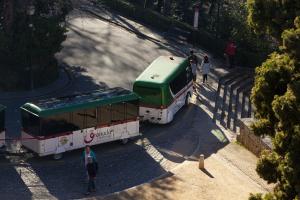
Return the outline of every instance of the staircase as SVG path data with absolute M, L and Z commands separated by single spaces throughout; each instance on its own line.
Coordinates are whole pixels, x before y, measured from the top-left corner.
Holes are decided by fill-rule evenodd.
M 216 92 L 215 101 L 215 105 L 213 113 L 213 121 L 215 122 L 219 121 L 221 125 L 237 133 L 238 123 L 238 119 L 247 117 L 251 117 L 253 114 L 253 108 L 251 104 L 250 98 L 251 90 L 253 86 L 254 78 L 254 69 L 242 68 L 237 68 L 229 73 L 221 77 L 218 82 L 218 87 Z

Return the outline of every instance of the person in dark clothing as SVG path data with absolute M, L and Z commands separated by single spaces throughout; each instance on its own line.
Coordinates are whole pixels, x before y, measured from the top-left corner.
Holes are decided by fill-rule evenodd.
M 229 39 L 228 44 L 227 42 L 224 54 L 226 60 L 226 64 L 228 68 L 233 68 L 234 66 L 234 58 L 236 53 L 236 49 L 237 47 L 235 43 L 234 43 L 232 39 Z
M 97 163 L 93 161 L 93 159 L 90 155 L 88 158 L 88 163 L 86 167 L 88 175 L 89 180 L 88 181 L 88 187 L 86 195 L 88 195 L 92 192 L 95 192 L 96 190 L 95 184 L 95 180 L 98 168 Z
M 196 66 L 197 68 L 198 64 L 198 60 L 197 57 L 191 49 L 190 54 L 188 58 L 189 61 L 193 60 L 192 61 Z

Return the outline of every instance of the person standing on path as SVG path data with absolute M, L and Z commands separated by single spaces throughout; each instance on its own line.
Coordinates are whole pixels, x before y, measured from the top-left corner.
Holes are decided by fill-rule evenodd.
M 86 145 L 86 146 L 83 152 L 83 158 L 85 167 L 87 166 L 88 162 L 88 157 L 92 157 L 93 161 L 93 162 L 97 162 L 96 157 L 96 156 L 93 150 L 91 150 L 89 145 Z
M 88 156 L 87 161 L 88 162 L 86 166 L 86 168 L 88 176 L 88 188 L 86 194 L 87 195 L 88 195 L 92 192 L 95 192 L 96 190 L 95 184 L 95 180 L 98 168 L 96 163 L 94 162 L 92 157 L 90 156 Z
M 197 70 L 197 66 L 194 60 L 191 59 L 190 61 L 190 65 L 192 73 L 192 77 L 194 84 L 196 81 L 197 75 L 196 77 Z
M 226 64 L 228 68 L 232 68 L 234 65 L 234 59 L 236 52 L 236 46 L 232 39 L 229 39 L 229 40 L 226 46 L 224 55 L 226 60 Z
M 188 58 L 189 61 L 193 60 L 192 61 L 196 64 L 196 68 L 198 64 L 198 60 L 197 57 L 191 49 L 190 54 Z
M 203 77 L 203 84 L 207 83 L 208 75 L 210 71 L 211 67 L 211 65 L 209 61 L 208 56 L 204 56 L 204 58 L 201 64 L 201 66 Z
M 96 157 L 96 156 L 93 150 L 91 150 L 89 145 L 86 145 L 85 149 L 84 149 L 82 157 L 83 157 L 84 168 L 86 172 L 87 172 L 87 170 L 88 158 L 91 157 L 93 161 L 93 164 L 94 162 L 97 166 L 98 168 L 98 163 Z M 89 181 L 89 177 L 88 173 L 86 173 L 86 174 L 87 177 L 86 177 Z

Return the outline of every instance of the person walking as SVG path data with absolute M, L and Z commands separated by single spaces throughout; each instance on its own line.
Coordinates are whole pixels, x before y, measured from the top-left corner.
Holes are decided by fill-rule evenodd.
M 92 151 L 89 145 L 86 145 L 86 146 L 83 151 L 82 158 L 84 166 L 84 170 L 86 171 L 86 179 L 89 180 L 89 176 L 87 172 L 88 157 L 91 157 L 94 163 L 96 163 L 96 165 L 98 165 L 97 161 L 96 156 L 93 150 Z
M 190 52 L 190 54 L 188 58 L 189 62 L 190 61 L 192 60 L 194 64 L 195 62 L 197 68 L 198 62 L 198 61 L 197 57 L 194 53 L 192 49 Z
M 204 56 L 204 58 L 201 64 L 201 66 L 203 77 L 203 84 L 206 84 L 207 83 L 208 75 L 210 71 L 211 67 L 211 65 L 209 61 L 208 56 Z
M 96 156 L 93 150 L 92 151 L 89 145 L 86 145 L 86 146 L 83 152 L 83 158 L 85 167 L 87 166 L 88 162 L 88 157 L 92 157 L 93 161 L 93 162 L 97 162 L 96 157 Z
M 228 39 L 230 40 L 227 42 L 224 55 L 226 60 L 226 64 L 228 68 L 232 68 L 234 65 L 234 59 L 236 52 L 236 48 L 237 48 L 235 44 L 232 39 Z
M 94 162 L 92 157 L 90 156 L 88 156 L 87 161 L 88 162 L 86 166 L 86 168 L 88 176 L 88 186 L 87 190 L 86 195 L 88 195 L 92 192 L 95 192 L 96 191 L 95 180 L 98 169 L 98 167 L 96 163 Z
M 192 58 L 190 61 L 190 65 L 192 73 L 192 77 L 194 84 L 196 82 L 197 74 L 197 66 L 194 60 Z

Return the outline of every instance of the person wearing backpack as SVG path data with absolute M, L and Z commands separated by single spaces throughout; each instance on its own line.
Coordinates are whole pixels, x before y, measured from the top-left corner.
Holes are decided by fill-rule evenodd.
M 208 56 L 204 56 L 204 58 L 201 64 L 202 73 L 203 77 L 203 84 L 207 84 L 208 74 L 210 73 L 211 65 L 209 61 Z
M 91 157 L 93 161 L 97 167 L 98 169 L 98 163 L 96 158 L 96 154 L 94 152 L 90 147 L 89 145 L 86 145 L 82 154 L 82 159 L 84 166 L 85 171 L 87 172 L 88 157 Z M 88 173 L 86 173 L 87 177 L 87 181 L 89 178 Z
M 97 163 L 92 160 L 94 159 L 90 156 L 88 156 L 87 161 L 88 162 L 86 166 L 86 168 L 88 176 L 88 188 L 86 194 L 87 195 L 88 195 L 92 192 L 96 192 L 95 179 L 97 174 L 98 168 Z

